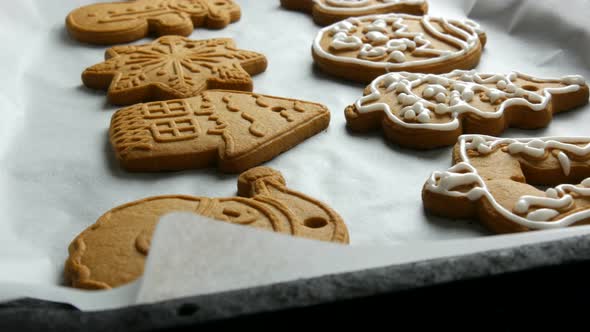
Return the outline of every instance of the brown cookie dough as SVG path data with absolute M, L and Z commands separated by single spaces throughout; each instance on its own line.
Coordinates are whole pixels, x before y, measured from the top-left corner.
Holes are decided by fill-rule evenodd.
M 78 8 L 71 12 L 66 19 L 66 27 L 72 37 L 83 42 L 95 44 L 112 44 L 129 42 L 140 39 L 152 33 L 158 36 L 169 35 L 189 36 L 196 27 L 204 26 L 209 28 L 220 29 L 235 21 L 239 20 L 241 15 L 240 8 L 234 0 L 138 0 L 107 3 L 99 3 Z
M 69 284 L 76 288 L 93 289 L 108 289 L 131 282 L 142 275 L 146 258 L 149 251 L 151 238 L 160 217 L 171 212 L 190 212 L 223 221 L 306 238 L 346 244 L 349 240 L 347 228 L 340 216 L 325 204 L 303 194 L 288 188 L 280 172 L 264 167 L 258 167 L 241 174 L 238 181 L 238 197 L 222 198 L 195 197 L 182 195 L 152 197 L 126 204 L 112 209 L 99 218 L 97 222 L 75 238 L 69 247 L 70 255 L 65 264 L 65 277 Z
M 118 111 L 113 115 L 110 130 L 110 140 L 117 158 L 125 169 L 132 171 L 156 171 L 211 167 L 216 164 L 222 172 L 241 172 L 271 159 L 301 142 L 327 128 L 330 120 L 330 113 L 324 105 L 299 100 L 267 96 L 244 92 L 217 90 L 211 90 L 192 98 L 134 105 Z
M 288 9 L 303 11 L 311 13 L 315 22 L 320 25 L 327 25 L 350 17 L 354 17 L 377 14 L 397 13 L 401 13 L 417 15 L 425 15 L 428 11 L 428 4 L 426 0 L 281 0 L 281 5 Z
M 481 135 L 465 135 L 460 137 L 453 154 L 453 167 L 444 172 L 434 172 L 423 187 L 422 198 L 426 210 L 437 215 L 452 218 L 477 218 L 491 230 L 498 233 L 507 233 L 559 228 L 576 225 L 588 224 L 590 220 L 590 137 L 553 137 L 518 139 L 506 138 L 505 139 Z M 541 191 L 540 187 L 555 186 Z
M 176 36 L 164 36 L 148 44 L 112 47 L 106 51 L 106 61 L 88 68 L 82 74 L 82 80 L 85 86 L 96 89 L 108 90 L 108 99 L 111 104 L 126 105 L 148 101 L 192 97 L 208 89 L 227 89 L 243 91 L 252 91 L 253 85 L 251 76 L 265 71 L 267 64 L 265 56 L 259 53 L 237 49 L 232 39 L 193 40 Z
M 344 20 L 322 29 L 317 35 L 313 43 L 312 50 L 314 61 L 321 70 L 338 77 L 366 83 L 385 73 L 402 71 L 426 73 L 446 73 L 456 69 L 472 69 L 478 64 L 486 41 L 486 36 L 477 23 L 470 20 L 454 20 L 424 16 L 416 16 L 400 14 L 389 14 L 385 15 L 372 15 Z
M 558 79 L 543 79 L 515 72 L 506 75 L 457 70 L 444 75 L 420 74 L 403 72 L 386 74 L 376 79 L 365 89 L 364 96 L 345 109 L 347 124 L 351 130 L 359 132 L 371 131 L 382 127 L 385 135 L 389 140 L 405 147 L 424 149 L 453 145 L 461 134 L 468 133 L 491 135 L 499 135 L 508 127 L 515 127 L 525 129 L 534 129 L 548 126 L 554 114 L 588 104 L 589 92 L 588 86 L 581 76 L 568 76 Z

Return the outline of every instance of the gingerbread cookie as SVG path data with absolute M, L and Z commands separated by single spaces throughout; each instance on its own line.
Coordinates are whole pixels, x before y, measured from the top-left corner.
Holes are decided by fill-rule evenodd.
M 369 82 L 375 78 L 388 72 L 399 71 L 430 73 L 444 73 L 457 69 L 471 69 L 478 64 L 487 37 L 475 22 L 468 20 L 448 20 L 444 18 L 432 18 L 428 16 L 415 16 L 400 14 L 389 14 L 387 15 L 374 15 L 348 19 L 322 29 L 315 38 L 312 49 L 315 62 L 323 71 L 339 77 L 361 82 Z
M 83 84 L 90 88 L 108 90 L 108 99 L 112 104 L 127 105 L 145 101 L 192 97 L 207 89 L 226 89 L 246 91 L 253 91 L 252 75 L 260 73 L 266 69 L 267 63 L 265 56 L 259 53 L 237 49 L 232 39 L 191 40 L 183 37 L 173 36 L 166 36 L 144 45 L 120 46 L 111 48 L 106 51 L 106 61 L 93 66 L 85 70 L 82 75 Z
M 406 73 L 389 73 L 374 80 L 365 91 L 365 95 L 344 111 L 349 128 L 354 131 L 364 132 L 376 129 L 381 126 L 387 138 L 402 146 L 422 149 L 453 145 L 462 133 L 473 133 L 491 135 L 499 135 L 509 126 L 525 129 L 545 128 L 552 121 L 553 114 L 575 108 L 588 103 L 589 89 L 582 76 L 567 76 L 560 79 L 542 79 L 515 72 L 506 75 L 477 73 L 473 71 L 456 70 L 448 74 L 441 75 Z
M 197 97 L 186 99 L 139 104 L 117 111 L 112 118 L 110 132 L 110 140 L 118 160 L 125 169 L 132 171 L 154 171 L 209 167 L 215 164 L 224 172 L 240 172 L 269 160 L 328 127 L 330 114 L 327 108 L 320 104 L 291 99 L 267 96 L 243 92 L 217 90 L 204 92 Z
M 296 191 L 289 189 L 280 173 L 270 168 L 258 167 L 241 174 L 238 181 L 238 197 L 222 198 L 215 198 L 184 196 L 164 196 L 147 198 L 117 207 L 104 214 L 98 221 L 80 234 L 69 246 L 69 256 L 65 265 L 65 276 L 68 283 L 74 287 L 88 289 L 107 289 L 125 284 L 134 280 L 142 275 L 153 232 L 160 217 L 171 212 L 190 212 L 223 221 L 313 239 L 347 244 L 349 240 L 347 228 L 340 216 L 325 204 Z
M 424 0 L 281 0 L 281 5 L 286 8 L 294 10 L 298 10 L 312 13 L 315 22 L 320 25 L 328 25 L 347 18 L 368 15 L 392 13 L 402 13 L 418 15 L 425 15 L 428 11 L 428 3 Z
M 422 195 L 425 209 L 438 215 L 454 218 L 479 218 L 487 227 L 498 233 L 505 233 L 557 228 L 590 223 L 590 137 L 555 137 L 516 139 L 509 138 L 505 139 L 480 135 L 465 135 L 460 137 L 453 154 L 454 166 L 447 171 L 433 173 L 424 186 Z M 542 191 L 535 186 L 556 186 Z
M 125 43 L 140 39 L 153 32 L 156 36 L 170 35 L 189 36 L 195 27 L 205 26 L 209 28 L 220 29 L 235 21 L 239 20 L 241 15 L 240 8 L 233 0 L 138 0 L 109 3 L 101 3 L 85 6 L 72 11 L 66 18 L 66 27 L 72 37 L 80 41 L 95 44 L 108 44 Z

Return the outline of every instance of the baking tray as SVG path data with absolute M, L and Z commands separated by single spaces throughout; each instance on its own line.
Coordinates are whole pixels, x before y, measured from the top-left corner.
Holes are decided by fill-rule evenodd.
M 205 170 L 158 174 L 128 174 L 121 170 L 113 159 L 106 137 L 107 124 L 115 107 L 106 104 L 104 94 L 81 87 L 79 76 L 84 68 L 102 60 L 104 47 L 84 45 L 71 40 L 65 31 L 63 21 L 70 9 L 93 1 L 31 1 L 0 4 L 0 38 L 7 47 L 0 56 L 2 69 L 8 79 L 0 81 L 0 104 L 4 117 L 0 133 L 2 137 L 0 148 L 4 167 L 0 175 L 2 204 L 0 261 L 3 267 L 0 277 L 0 289 L 6 289 L 16 282 L 24 289 L 23 296 L 34 296 L 30 289 L 53 288 L 61 283 L 61 269 L 70 240 L 105 211 L 119 204 L 146 196 L 173 193 L 209 196 L 223 196 L 234 194 L 236 177 Z M 420 203 L 421 186 L 432 171 L 446 169 L 450 164 L 450 148 L 418 153 L 384 142 L 380 134 L 358 135 L 346 131 L 342 110 L 360 95 L 364 85 L 335 79 L 319 71 L 311 64 L 310 45 L 318 29 L 309 15 L 282 9 L 277 1 L 242 0 L 243 19 L 223 30 L 195 30 L 192 38 L 233 37 L 240 48 L 258 51 L 268 55 L 269 65 L 267 72 L 254 78 L 255 92 L 322 102 L 331 109 L 332 119 L 329 129 L 267 164 L 282 171 L 290 186 L 328 203 L 343 216 L 350 230 L 352 246 L 391 246 L 452 240 L 490 238 L 490 234 L 476 223 L 435 218 L 425 214 Z M 515 69 L 540 76 L 580 74 L 590 78 L 590 29 L 586 23 L 589 1 L 572 1 L 556 12 L 557 1 L 505 1 L 450 0 L 431 3 L 431 16 L 468 17 L 479 22 L 487 33 L 489 41 L 478 70 L 506 73 Z M 544 237 L 531 234 L 532 242 L 544 242 L 522 248 L 506 249 L 480 254 L 467 245 L 457 255 L 465 257 L 415 263 L 318 279 L 339 283 L 350 276 L 361 275 L 367 280 L 359 292 L 346 297 L 315 295 L 310 297 L 318 303 L 485 276 L 501 257 L 516 255 L 527 262 L 499 267 L 492 274 L 497 275 L 587 259 L 576 244 L 584 245 L 586 239 L 568 239 L 553 243 L 550 259 L 542 255 L 534 259 L 525 253 L 545 249 Z M 560 135 L 587 135 L 590 115 L 586 107 L 557 117 L 549 128 L 535 131 L 508 130 L 504 136 L 517 137 Z M 416 266 L 438 266 L 428 283 L 403 280 L 373 288 L 369 285 L 376 271 L 402 271 Z M 477 261 L 483 262 L 481 274 L 445 273 L 437 264 L 453 264 L 453 268 Z M 293 306 L 313 304 L 297 293 L 293 297 Z M 581 227 L 563 237 L 587 233 L 588 229 Z M 199 309 L 198 317 L 221 318 Z M 399 195 L 391 195 L 391 187 L 401 188 Z M 285 288 L 305 282 L 263 288 Z M 258 312 L 290 306 L 263 307 Z M 203 295 L 210 301 L 216 295 Z

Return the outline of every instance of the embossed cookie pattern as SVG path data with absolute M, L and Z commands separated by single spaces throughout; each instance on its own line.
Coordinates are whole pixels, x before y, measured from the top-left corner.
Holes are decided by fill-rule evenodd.
M 251 75 L 263 72 L 268 64 L 264 55 L 254 52 L 236 49 L 233 40 L 227 39 L 191 40 L 183 37 L 165 36 L 145 45 L 112 47 L 106 51 L 106 61 L 93 66 L 85 70 L 82 75 L 83 83 L 89 88 L 108 90 L 108 101 L 114 104 L 126 105 L 144 101 L 161 100 L 192 97 L 207 89 L 228 89 L 244 91 L 251 91 L 253 87 Z
M 297 100 L 231 91 L 208 91 L 195 98 L 139 104 L 117 111 L 112 118 L 110 132 L 110 139 L 116 155 L 122 166 L 130 171 L 154 171 L 209 167 L 217 164 L 222 171 L 231 172 L 240 172 L 266 161 L 326 128 L 329 124 L 330 114 L 326 107 L 320 104 Z
M 65 277 L 73 287 L 88 289 L 108 289 L 131 282 L 142 275 L 146 257 L 149 253 L 151 238 L 160 216 L 172 212 L 189 212 L 213 218 L 218 220 L 306 238 L 348 244 L 349 238 L 346 226 L 339 215 L 325 204 L 287 187 L 285 181 L 279 172 L 265 167 L 258 167 L 242 174 L 238 181 L 238 197 L 222 198 L 215 198 L 184 196 L 162 196 L 148 198 L 117 207 L 104 214 L 98 221 L 76 237 L 69 247 L 70 255 L 65 265 Z
M 347 125 L 354 131 L 364 132 L 382 127 L 387 138 L 400 145 L 413 148 L 430 148 L 453 145 L 462 133 L 499 135 L 509 126 L 525 129 L 545 128 L 550 122 L 554 114 L 572 109 L 588 103 L 589 89 L 582 76 L 568 76 L 558 79 L 543 79 L 515 72 L 506 75 L 457 70 L 445 75 L 419 74 L 403 72 L 386 74 L 374 80 L 365 91 L 365 95 L 345 110 Z
M 205 26 L 211 28 L 222 28 L 233 22 L 239 20 L 241 15 L 240 8 L 234 0 L 138 0 L 109 3 L 100 3 L 81 7 L 71 12 L 66 19 L 66 26 L 71 36 L 79 41 L 96 44 L 112 44 L 129 42 L 140 39 L 153 32 L 156 36 L 170 35 L 189 36 L 195 27 Z

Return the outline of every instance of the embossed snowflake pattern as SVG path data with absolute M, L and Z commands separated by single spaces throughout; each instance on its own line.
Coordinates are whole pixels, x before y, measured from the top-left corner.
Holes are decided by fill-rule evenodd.
M 192 40 L 177 36 L 164 36 L 149 44 L 133 46 L 122 46 L 110 48 L 106 54 L 106 61 L 86 69 L 82 76 L 84 84 L 91 88 L 108 89 L 108 99 L 112 104 L 125 105 L 146 101 L 193 97 L 206 89 L 225 89 L 251 91 L 253 87 L 251 76 L 266 70 L 266 58 L 262 54 L 237 49 L 232 39 Z

